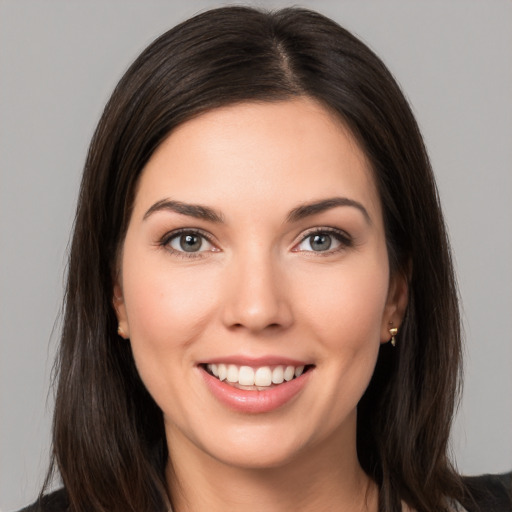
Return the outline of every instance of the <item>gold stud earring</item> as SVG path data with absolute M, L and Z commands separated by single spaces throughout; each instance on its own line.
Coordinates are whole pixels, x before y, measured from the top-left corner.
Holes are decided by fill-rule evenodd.
M 120 324 L 119 323 L 117 330 L 118 335 L 123 338 L 126 338 L 126 336 Z
M 397 335 L 398 331 L 398 329 L 396 328 L 391 328 L 390 327 L 389 332 L 391 336 L 391 344 L 394 348 L 396 345 L 396 340 L 395 336 Z

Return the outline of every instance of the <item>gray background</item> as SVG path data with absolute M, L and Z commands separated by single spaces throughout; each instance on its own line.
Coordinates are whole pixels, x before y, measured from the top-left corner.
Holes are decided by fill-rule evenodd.
M 47 463 L 52 400 L 47 391 L 58 330 L 57 317 L 62 294 L 65 255 L 80 175 L 90 137 L 111 89 L 138 52 L 161 32 L 202 9 L 221 4 L 205 0 L 188 2 L 112 0 L 106 1 L 0 0 L 0 451 L 0 506 L 4 511 L 22 506 L 35 497 Z M 467 345 L 465 393 L 454 431 L 453 452 L 462 473 L 496 472 L 512 468 L 512 186 L 512 1 L 487 1 L 309 1 L 297 2 L 329 15 L 361 37 L 383 58 L 404 88 L 421 125 L 437 176 L 453 246 L 463 302 Z M 265 7 L 285 6 L 286 1 L 258 2 Z

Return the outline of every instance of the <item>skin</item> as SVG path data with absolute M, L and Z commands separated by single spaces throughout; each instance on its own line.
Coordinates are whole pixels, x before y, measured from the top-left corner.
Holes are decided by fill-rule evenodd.
M 181 511 L 267 510 L 272 512 L 295 510 L 377 510 L 377 490 L 358 464 L 356 449 L 356 407 L 372 376 L 380 344 L 390 341 L 390 323 L 399 328 L 407 302 L 407 286 L 403 276 L 390 276 L 380 201 L 366 157 L 346 127 L 314 100 L 303 98 L 272 103 L 245 103 L 214 110 L 181 125 L 161 144 L 142 172 L 123 249 L 113 297 L 122 334 L 130 340 L 137 368 L 146 387 L 163 411 L 170 458 L 167 474 L 174 506 Z M 200 362 L 236 355 L 251 357 L 273 356 L 293 358 L 314 365 L 303 389 L 286 405 L 265 414 L 246 414 L 229 409 L 212 395 L 201 376 Z M 163 209 L 146 213 L 162 199 L 198 204 L 214 209 L 224 220 L 219 223 Z M 352 205 L 333 207 L 294 221 L 287 220 L 290 212 L 302 204 L 340 196 L 360 203 L 367 213 Z M 193 254 L 180 252 L 179 237 L 169 240 L 174 229 L 197 229 L 211 237 Z M 340 243 L 333 234 L 329 251 L 312 251 L 311 231 L 338 229 L 345 237 Z

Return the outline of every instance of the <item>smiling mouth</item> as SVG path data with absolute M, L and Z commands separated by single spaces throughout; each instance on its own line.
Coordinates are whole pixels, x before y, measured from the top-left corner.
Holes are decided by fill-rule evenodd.
M 222 382 L 239 389 L 263 391 L 276 387 L 284 383 L 289 382 L 299 377 L 311 369 L 314 365 L 297 366 L 287 365 L 279 365 L 255 367 L 231 364 L 224 364 L 207 364 L 201 365 L 205 371 Z

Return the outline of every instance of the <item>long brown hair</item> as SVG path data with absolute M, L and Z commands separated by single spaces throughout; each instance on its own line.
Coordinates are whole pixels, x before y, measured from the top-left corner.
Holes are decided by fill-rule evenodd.
M 447 237 L 433 175 L 418 126 L 399 87 L 380 59 L 357 38 L 328 18 L 309 10 L 291 8 L 268 13 L 247 7 L 228 7 L 207 11 L 179 25 L 158 38 L 134 62 L 119 83 L 105 109 L 90 146 L 82 182 L 69 261 L 53 430 L 54 465 L 59 469 L 73 511 L 164 511 L 166 499 L 165 467 L 167 454 L 162 414 L 137 375 L 129 344 L 121 341 L 116 332 L 117 323 L 112 304 L 113 282 L 117 257 L 129 222 L 137 180 L 149 157 L 176 126 L 212 108 L 243 101 L 276 101 L 298 96 L 312 97 L 339 116 L 355 135 L 371 163 L 382 204 L 391 271 L 408 275 L 409 303 L 396 348 L 382 346 L 372 381 L 358 407 L 357 449 L 362 468 L 380 485 L 380 511 L 399 511 L 401 498 L 419 511 L 447 511 L 449 499 L 461 498 L 462 485 L 447 456 L 449 434 L 459 386 L 461 347 L 457 293 Z

